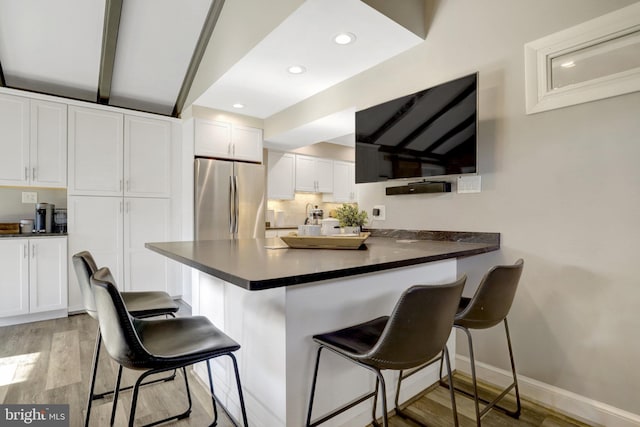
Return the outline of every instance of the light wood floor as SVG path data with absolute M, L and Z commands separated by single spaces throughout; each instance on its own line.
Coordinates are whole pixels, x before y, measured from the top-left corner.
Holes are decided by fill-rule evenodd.
M 70 405 L 70 425 L 74 427 L 83 425 L 90 371 L 97 327 L 96 322 L 85 314 L 60 319 L 6 327 L 0 327 L 0 403 L 58 403 Z M 182 411 L 187 407 L 183 378 L 179 374 L 175 381 L 166 382 L 146 387 L 140 393 L 136 425 L 150 422 Z M 585 425 L 550 412 L 524 400 L 522 414 L 519 420 L 515 420 L 495 410 L 489 412 L 483 419 L 483 426 L 517 427 L 522 426 L 564 427 Z M 453 426 L 450 408 L 448 390 L 442 387 L 432 387 L 428 392 L 410 404 L 406 409 L 431 426 Z M 193 411 L 190 418 L 169 424 L 173 426 L 199 426 L 210 425 L 212 414 L 211 402 L 206 390 L 201 387 L 193 375 L 189 374 L 190 384 L 194 400 Z M 118 366 L 111 361 L 103 348 L 96 384 L 96 392 L 113 388 Z M 91 417 L 91 426 L 106 426 L 109 421 L 112 399 L 108 397 L 94 401 Z M 461 427 L 475 426 L 473 404 L 470 399 L 457 394 L 456 398 Z M 130 407 L 130 392 L 123 392 L 119 400 L 116 425 L 126 426 Z M 392 427 L 412 427 L 418 425 L 394 415 L 389 421 Z M 135 372 L 125 370 L 123 384 L 132 384 L 137 377 Z M 220 412 L 219 426 L 226 427 L 234 425 Z M 457 374 L 456 383 L 464 384 L 466 380 L 464 376 Z M 484 387 L 482 392 L 491 394 L 491 387 Z M 188 315 L 188 307 L 183 307 L 180 311 Z

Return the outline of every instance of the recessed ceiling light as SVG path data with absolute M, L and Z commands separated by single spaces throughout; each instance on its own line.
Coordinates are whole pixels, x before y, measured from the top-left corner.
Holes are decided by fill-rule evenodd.
M 306 68 L 304 66 L 298 65 L 295 65 L 288 67 L 287 70 L 290 74 L 301 74 L 305 72 L 306 72 Z
M 338 34 L 334 36 L 334 39 L 333 39 L 336 44 L 343 45 L 347 45 L 352 43 L 356 41 L 356 36 L 352 33 L 348 32 L 344 32 Z
M 573 61 L 568 61 L 561 64 L 561 67 L 566 68 L 571 68 L 576 66 L 575 62 Z
M 241 109 L 244 108 L 244 104 L 239 103 L 235 103 L 234 105 L 233 103 L 233 107 L 237 109 Z

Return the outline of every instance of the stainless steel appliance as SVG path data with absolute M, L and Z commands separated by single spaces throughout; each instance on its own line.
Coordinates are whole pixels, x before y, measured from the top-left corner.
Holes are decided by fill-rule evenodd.
M 265 194 L 265 174 L 263 165 L 247 163 L 199 158 L 195 159 L 195 240 L 250 238 L 264 238 L 265 232 L 264 214 Z

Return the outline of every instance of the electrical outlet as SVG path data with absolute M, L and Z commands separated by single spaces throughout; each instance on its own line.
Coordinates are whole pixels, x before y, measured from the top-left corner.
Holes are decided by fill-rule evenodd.
M 477 193 L 481 192 L 481 175 L 472 175 L 470 176 L 462 176 L 458 177 L 457 182 L 457 193 Z
M 385 220 L 386 214 L 385 206 L 383 205 L 375 205 L 374 207 L 373 205 L 372 215 L 372 219 L 375 220 Z
M 37 203 L 37 192 L 22 192 L 22 203 Z

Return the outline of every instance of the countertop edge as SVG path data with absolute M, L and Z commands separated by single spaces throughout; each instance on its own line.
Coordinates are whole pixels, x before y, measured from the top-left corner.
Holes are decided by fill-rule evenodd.
M 489 244 L 484 247 L 471 249 L 467 249 L 435 255 L 430 255 L 402 260 L 329 271 L 313 273 L 262 280 L 247 280 L 228 273 L 161 249 L 149 243 L 145 243 L 146 248 L 207 274 L 214 276 L 250 291 L 256 291 L 302 284 L 381 271 L 431 262 L 454 258 L 461 258 L 500 250 L 500 244 Z

